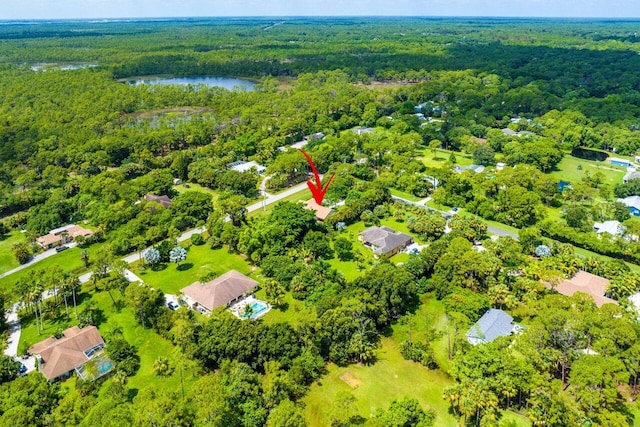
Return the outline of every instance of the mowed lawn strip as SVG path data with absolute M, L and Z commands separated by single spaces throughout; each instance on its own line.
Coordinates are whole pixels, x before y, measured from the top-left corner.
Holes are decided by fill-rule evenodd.
M 233 269 L 255 279 L 257 274 L 252 266 L 248 264 L 242 256 L 231 253 L 225 248 L 212 250 L 208 245 L 195 246 L 191 245 L 188 249 L 186 260 L 179 265 L 168 263 L 155 270 L 147 268 L 143 271 L 136 271 L 137 275 L 146 283 L 155 288 L 160 289 L 164 292 L 176 295 L 183 288 L 199 280 L 209 273 L 214 272 L 219 276 Z
M 56 265 L 66 272 L 74 272 L 74 274 L 81 274 L 85 271 L 84 264 L 81 258 L 81 248 L 75 247 L 61 252 L 34 264 L 22 270 L 0 279 L 0 290 L 11 293 L 16 282 L 21 278 L 27 275 L 31 270 L 47 270 Z M 89 249 L 91 254 L 92 249 Z
M 17 229 L 11 232 L 4 235 L 0 236 L 0 274 L 10 270 L 18 266 L 19 264 L 13 254 L 12 248 L 14 244 L 26 241 L 24 234 L 19 232 Z
M 614 166 L 606 162 L 594 161 L 577 158 L 565 153 L 565 155 L 561 161 L 550 175 L 560 180 L 575 183 L 579 182 L 587 173 L 592 176 L 597 172 L 601 172 L 605 178 L 605 182 L 614 185 L 622 182 L 622 179 L 626 172 L 624 167 Z M 577 169 L 581 165 L 581 170 Z

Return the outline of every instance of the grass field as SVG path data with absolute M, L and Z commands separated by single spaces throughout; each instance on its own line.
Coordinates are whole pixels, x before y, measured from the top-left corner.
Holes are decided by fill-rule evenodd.
M 273 208 L 278 202 L 287 201 L 293 202 L 304 201 L 310 200 L 312 196 L 307 188 L 305 188 L 300 191 L 289 196 L 285 197 L 277 202 L 268 204 L 265 207 L 265 209 L 259 209 L 248 214 L 247 217 L 252 217 L 268 212 L 270 212 Z
M 158 389 L 162 388 L 180 391 L 180 381 L 179 370 L 175 369 L 172 375 L 165 377 L 161 377 L 154 374 L 153 367 L 155 360 L 162 356 L 169 359 L 170 365 L 176 366 L 181 359 L 177 350 L 171 343 L 160 336 L 152 329 L 145 329 L 138 325 L 135 320 L 136 313 L 130 307 L 124 307 L 119 311 L 115 310 L 111 299 L 106 292 L 92 292 L 79 295 L 81 302 L 78 306 L 79 313 L 90 301 L 100 310 L 105 320 L 97 327 L 106 341 L 115 329 L 120 329 L 125 339 L 136 348 L 140 359 L 140 369 L 135 375 L 129 378 L 128 386 L 135 393 L 141 389 L 151 387 Z M 32 316 L 22 319 L 22 332 L 19 347 L 19 351 L 24 351 L 30 346 L 51 336 L 55 333 L 77 324 L 73 311 L 72 305 L 68 308 L 72 316 L 68 317 L 64 314 L 64 308 L 61 316 L 55 319 L 45 319 L 43 331 L 39 335 Z M 194 381 L 198 372 L 193 368 L 182 369 L 186 393 Z M 121 301 L 122 297 L 116 290 L 113 294 L 116 301 Z M 64 384 L 73 383 L 75 379 L 71 379 Z
M 350 392 L 356 399 L 358 414 L 366 419 L 375 414 L 376 410 L 388 407 L 391 401 L 401 399 L 406 396 L 417 399 L 424 409 L 431 408 L 437 413 L 436 426 L 458 426 L 458 422 L 449 411 L 449 404 L 442 397 L 443 389 L 454 383 L 445 371 L 450 367 L 447 358 L 446 341 L 444 337 L 437 339 L 433 344 L 439 365 L 445 369 L 430 370 L 416 363 L 403 359 L 398 346 L 411 335 L 413 340 L 422 339 L 430 328 L 442 333 L 446 327 L 446 319 L 442 302 L 429 295 L 423 295 L 421 306 L 409 319 L 392 324 L 386 336 L 382 337 L 379 349 L 376 351 L 377 359 L 373 365 L 351 365 L 344 367 L 339 367 L 333 364 L 328 365 L 328 373 L 312 386 L 310 391 L 303 400 L 306 405 L 306 417 L 310 426 L 326 426 L 330 424 L 330 417 L 333 410 L 332 403 L 339 392 Z M 500 426 L 512 425 L 526 427 L 532 425 L 524 416 L 508 411 L 503 411 Z
M 54 255 L 35 264 L 1 279 L 0 280 L 0 290 L 10 293 L 18 280 L 27 275 L 30 271 L 37 270 L 46 270 L 52 266 L 57 265 L 61 267 L 63 271 L 70 271 L 75 273 L 73 274 L 82 274 L 85 270 L 83 262 L 81 258 L 81 249 L 77 247 L 74 247 Z
M 212 195 L 214 201 L 218 199 L 218 194 L 213 190 L 195 183 L 181 183 L 183 184 L 174 185 L 173 188 L 175 190 L 179 193 L 183 193 L 187 191 L 196 191 L 201 192 Z M 184 186 L 188 185 L 189 187 Z
M 452 153 L 456 157 L 456 161 L 455 165 L 465 166 L 473 164 L 473 160 L 471 156 L 461 152 L 455 152 L 450 150 L 440 149 L 437 150 L 437 157 L 434 159 L 432 151 L 425 148 L 417 159 L 423 162 L 427 167 L 434 168 L 439 168 L 445 165 L 449 160 Z
M 423 200 L 422 199 L 411 194 L 395 189 L 391 188 L 390 191 L 391 195 L 405 199 L 410 201 L 417 202 L 421 200 Z
M 17 230 L 12 231 L 12 232 L 2 236 L 0 236 L 0 273 L 3 273 L 12 269 L 19 265 L 14 256 L 12 250 L 13 245 L 17 243 L 25 241 L 25 236 Z
M 155 288 L 160 289 L 166 293 L 177 294 L 181 289 L 198 280 L 208 273 L 215 272 L 218 276 L 223 274 L 232 269 L 255 278 L 252 274 L 252 267 L 245 262 L 244 258 L 236 254 L 229 253 L 226 248 L 211 250 L 208 245 L 194 246 L 189 247 L 186 260 L 179 266 L 169 263 L 162 266 L 160 270 L 152 270 L 148 268 L 143 271 L 137 271 L 136 274 L 146 283 Z
M 600 171 L 604 176 L 605 182 L 613 185 L 622 182 L 622 178 L 626 172 L 625 168 L 611 165 L 607 163 L 595 161 L 591 161 L 577 158 L 566 153 L 561 162 L 557 165 L 556 169 L 549 174 L 559 180 L 571 182 L 578 182 L 584 177 L 587 172 L 592 175 Z M 582 170 L 578 170 L 578 165 L 582 165 Z
M 330 424 L 330 414 L 333 409 L 332 404 L 338 392 L 350 392 L 357 400 L 357 408 L 360 415 L 365 418 L 369 418 L 379 409 L 386 409 L 394 399 L 400 399 L 406 396 L 416 398 L 424 408 L 428 407 L 433 409 L 438 413 L 436 426 L 457 426 L 455 418 L 448 413 L 448 405 L 442 397 L 443 388 L 454 383 L 443 371 L 431 371 L 414 362 L 404 360 L 400 353 L 396 342 L 390 338 L 382 338 L 380 348 L 377 352 L 378 359 L 375 364 L 369 366 L 355 365 L 340 367 L 332 364 L 328 365 L 328 373 L 313 385 L 303 400 L 306 405 L 306 417 L 310 426 L 326 426 Z

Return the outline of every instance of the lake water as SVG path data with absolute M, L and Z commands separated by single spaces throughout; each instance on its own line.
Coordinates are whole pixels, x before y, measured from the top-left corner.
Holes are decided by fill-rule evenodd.
M 252 92 L 254 85 L 252 81 L 233 78 L 217 77 L 175 77 L 173 78 L 153 78 L 129 80 L 128 83 L 133 85 L 148 84 L 179 85 L 192 85 L 203 84 L 212 87 L 222 87 L 231 91 L 235 87 L 239 87 Z

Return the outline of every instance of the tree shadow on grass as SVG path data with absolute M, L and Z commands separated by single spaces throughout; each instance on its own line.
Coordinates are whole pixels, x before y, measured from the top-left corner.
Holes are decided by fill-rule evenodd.
M 153 271 L 161 271 L 165 270 L 168 266 L 168 264 L 166 263 L 162 263 L 152 266 L 151 269 Z
M 186 263 L 178 265 L 176 269 L 179 271 L 185 271 L 190 269 L 193 268 L 193 263 Z

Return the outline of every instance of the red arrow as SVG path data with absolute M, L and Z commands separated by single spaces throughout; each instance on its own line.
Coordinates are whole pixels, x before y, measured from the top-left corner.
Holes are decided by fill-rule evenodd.
M 314 199 L 319 206 L 322 202 L 327 190 L 335 175 L 334 173 L 323 188 L 320 177 L 318 172 L 309 154 L 302 149 L 298 149 L 305 157 L 310 165 L 314 175 L 315 179 L 315 184 L 311 181 L 307 181 L 307 184 L 312 194 Z

